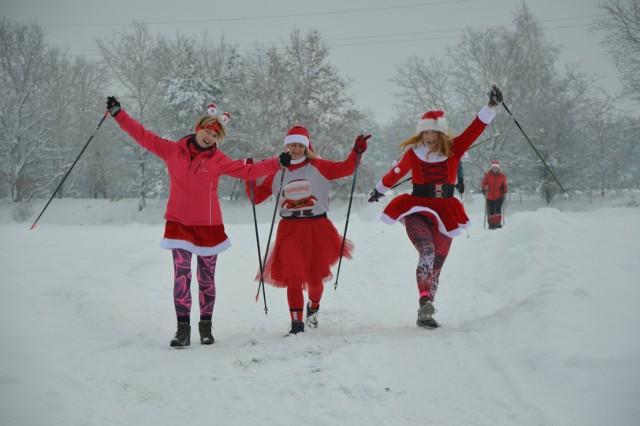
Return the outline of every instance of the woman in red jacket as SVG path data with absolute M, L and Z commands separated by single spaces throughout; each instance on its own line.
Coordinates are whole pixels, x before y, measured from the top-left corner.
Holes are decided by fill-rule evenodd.
M 289 154 L 283 153 L 278 157 L 254 164 L 247 164 L 242 160 L 232 160 L 217 147 L 226 136 L 226 123 L 230 117 L 228 113 L 219 114 L 214 104 L 209 104 L 207 114 L 198 118 L 195 125 L 195 133 L 186 136 L 176 142 L 162 138 L 148 130 L 122 110 L 119 101 L 114 97 L 108 97 L 107 107 L 111 115 L 120 126 L 127 133 L 140 145 L 162 159 L 166 164 L 170 179 L 170 192 L 165 214 L 166 224 L 161 247 L 172 250 L 174 267 L 174 303 L 177 319 L 177 332 L 170 343 L 172 347 L 190 346 L 191 277 L 191 263 L 192 253 L 197 255 L 197 275 L 199 290 L 200 319 L 199 324 L 200 340 L 203 345 L 215 342 L 211 332 L 213 311 L 216 293 L 214 277 L 218 254 L 232 246 L 225 232 L 217 191 L 220 175 L 226 175 L 242 179 L 254 179 L 274 172 L 288 165 L 291 158 Z
M 402 194 L 392 199 L 382 213 L 381 218 L 387 225 L 399 222 L 404 224 L 409 238 L 419 253 L 419 260 L 416 272 L 416 276 L 419 295 L 419 306 L 417 322 L 418 327 L 435 328 L 440 326 L 433 316 L 435 310 L 433 303 L 437 291 L 440 272 L 448 254 L 453 237 L 459 235 L 462 229 L 468 228 L 469 221 L 462 204 L 454 195 L 454 187 L 459 162 L 464 154 L 492 120 L 496 114 L 495 109 L 502 100 L 502 95 L 498 88 L 493 85 L 488 105 L 482 108 L 470 125 L 457 137 L 451 137 L 443 111 L 430 111 L 424 114 L 418 123 L 416 135 L 400 143 L 400 147 L 406 151 L 401 158 L 388 173 L 383 176 L 370 195 L 369 202 L 377 201 L 407 173 L 412 172 L 413 193 L 409 194 Z
M 490 163 L 490 170 L 484 176 L 482 183 L 482 191 L 486 199 L 487 216 L 489 229 L 496 229 L 502 227 L 502 207 L 504 199 L 508 190 L 506 176 L 501 169 L 499 161 L 495 160 Z
M 254 201 L 257 205 L 267 199 L 270 195 L 281 191 L 278 206 L 281 219 L 278 225 L 274 247 L 270 251 L 263 270 L 263 281 L 278 287 L 286 287 L 291 321 L 290 334 L 304 332 L 303 312 L 305 304 L 303 290 L 308 290 L 308 302 L 306 306 L 306 323 L 309 328 L 318 328 L 318 312 L 325 282 L 332 279 L 331 267 L 339 260 L 343 238 L 328 218 L 330 181 L 352 175 L 359 157 L 366 149 L 370 135 L 357 137 L 353 150 L 345 161 L 335 162 L 319 158 L 314 153 L 307 130 L 301 126 L 293 126 L 284 138 L 285 150 L 291 154 L 291 163 L 288 168 L 269 175 L 254 189 Z M 350 259 L 354 244 L 346 240 L 343 256 Z M 246 182 L 247 195 L 251 198 L 251 182 Z

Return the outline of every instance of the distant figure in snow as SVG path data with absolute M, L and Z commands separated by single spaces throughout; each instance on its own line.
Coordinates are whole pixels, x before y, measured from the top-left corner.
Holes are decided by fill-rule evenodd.
M 435 329 L 440 325 L 433 317 L 435 310 L 433 303 L 437 291 L 440 272 L 448 254 L 453 237 L 459 235 L 462 229 L 468 228 L 469 219 L 460 200 L 454 197 L 454 187 L 460 159 L 493 119 L 496 113 L 495 109 L 502 101 L 502 92 L 494 85 L 489 95 L 489 104 L 483 107 L 469 126 L 459 136 L 451 137 L 444 111 L 437 110 L 426 112 L 418 122 L 416 134 L 399 144 L 405 152 L 390 171 L 385 174 L 370 194 L 369 202 L 376 202 L 404 176 L 408 173 L 412 173 L 413 193 L 397 195 L 388 203 L 381 216 L 381 220 L 389 225 L 399 221 L 405 225 L 407 235 L 419 254 L 416 276 L 419 295 L 419 310 L 416 324 L 420 327 Z
M 209 345 L 215 342 L 212 333 L 212 317 L 216 296 L 216 290 L 214 278 L 218 254 L 228 249 L 231 244 L 224 227 L 217 191 L 220 176 L 225 175 L 242 179 L 254 179 L 274 172 L 289 165 L 291 156 L 283 152 L 279 158 L 273 158 L 254 164 L 246 164 L 244 160 L 232 160 L 218 148 L 227 134 L 226 123 L 231 115 L 218 112 L 214 104 L 208 105 L 207 112 L 196 120 L 194 132 L 176 142 L 162 138 L 148 130 L 122 110 L 119 100 L 112 96 L 107 99 L 107 107 L 111 115 L 124 131 L 128 133 L 138 144 L 163 160 L 166 164 L 170 179 L 170 192 L 165 214 L 166 224 L 161 247 L 172 250 L 174 271 L 174 303 L 177 320 L 177 332 L 169 345 L 173 347 L 190 346 L 190 314 L 192 301 L 190 287 L 192 276 L 191 268 L 192 254 L 197 255 L 197 272 L 200 314 L 199 328 L 201 344 Z
M 486 200 L 487 217 L 489 229 L 497 229 L 502 227 L 502 206 L 508 190 L 506 176 L 502 171 L 499 160 L 495 160 L 490 163 L 490 170 L 485 174 L 481 184 L 482 188 L 482 192 Z
M 304 332 L 306 324 L 310 328 L 318 328 L 318 315 L 325 282 L 332 279 L 331 268 L 340 258 L 343 239 L 327 215 L 329 208 L 330 181 L 352 175 L 359 157 L 366 151 L 369 135 L 357 137 L 353 148 L 345 161 L 335 162 L 320 158 L 315 153 L 306 128 L 294 125 L 284 137 L 285 150 L 291 155 L 291 163 L 287 168 L 269 175 L 254 189 L 254 201 L 257 205 L 280 191 L 278 208 L 281 219 L 278 224 L 276 239 L 263 268 L 263 278 L 265 282 L 277 287 L 286 287 L 291 321 L 290 334 Z M 342 256 L 351 259 L 354 244 L 346 239 Z M 303 290 L 308 290 L 308 302 L 306 306 L 306 318 L 302 318 L 305 305 Z M 247 194 L 250 198 L 251 182 L 245 182 Z

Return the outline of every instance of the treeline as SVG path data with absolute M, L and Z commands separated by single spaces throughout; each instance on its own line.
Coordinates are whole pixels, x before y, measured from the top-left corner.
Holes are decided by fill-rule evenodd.
M 546 163 L 568 191 L 637 188 L 640 178 L 637 118 L 627 117 L 615 109 L 616 98 L 599 87 L 597 78 L 580 71 L 579 65 L 558 69 L 560 49 L 547 40 L 540 25 L 524 5 L 514 18 L 513 29 L 466 29 L 459 43 L 441 57 L 408 57 L 391 78 L 397 89 L 394 118 L 386 123 L 375 123 L 366 107 L 356 105 L 349 93 L 349 82 L 329 60 L 330 49 L 318 31 L 292 31 L 286 49 L 257 47 L 243 53 L 223 39 L 201 39 L 178 34 L 173 37 L 152 34 L 146 25 L 136 22 L 110 39 L 97 40 L 100 57 L 96 60 L 72 56 L 68 51 L 47 44 L 39 25 L 0 20 L 0 197 L 27 204 L 32 199 L 50 196 L 104 114 L 106 96 L 116 94 L 131 115 L 162 137 L 177 139 L 193 131 L 195 119 L 211 101 L 232 115 L 230 134 L 222 149 L 233 158 L 275 156 L 282 148 L 283 133 L 294 123 L 307 127 L 321 156 L 337 160 L 345 157 L 362 128 L 374 135 L 375 142 L 363 158 L 356 191 L 366 193 L 397 156 L 397 143 L 414 133 L 418 118 L 429 109 L 444 109 L 454 132 L 461 132 L 485 102 L 490 81 L 499 83 L 506 102 Z M 57 196 L 85 198 L 137 197 L 142 210 L 147 198 L 166 198 L 168 181 L 163 164 L 132 141 L 107 119 Z M 538 193 L 550 203 L 560 188 L 503 108 L 497 118 L 472 149 L 464 163 L 467 186 L 472 191 L 491 160 L 499 158 L 510 178 L 510 187 Z M 231 198 L 244 196 L 241 181 L 228 179 L 221 181 L 220 196 Z M 351 182 L 347 179 L 336 182 L 332 189 L 335 197 L 349 197 Z

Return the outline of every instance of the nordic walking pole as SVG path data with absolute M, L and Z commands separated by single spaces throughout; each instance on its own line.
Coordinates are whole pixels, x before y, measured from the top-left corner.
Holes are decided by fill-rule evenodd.
M 556 176 L 547 164 L 541 155 L 535 147 L 516 119 L 511 112 L 504 102 L 502 102 L 502 105 L 508 113 L 531 147 L 542 162 L 547 170 L 552 176 L 556 182 L 562 190 L 567 196 L 569 195 L 560 182 Z
M 275 218 L 277 211 L 280 195 L 282 188 L 284 178 L 285 170 L 287 169 L 282 169 L 282 173 L 276 198 L 272 220 L 269 234 L 266 248 L 263 263 L 262 261 L 263 266 L 266 266 L 266 261 L 267 261 L 270 243 L 274 226 Z M 265 297 L 264 278 L 262 274 L 261 277 L 258 288 L 258 291 L 256 295 L 256 303 L 259 297 L 260 289 L 262 286 L 263 298 Z M 266 298 L 265 300 L 265 314 L 267 314 L 268 310 L 266 306 Z
M 487 218 L 488 202 L 485 195 L 485 204 L 483 224 L 483 229 L 486 229 L 487 222 Z
M 391 189 L 393 189 L 402 184 L 412 179 L 412 177 L 409 177 L 402 181 L 398 183 L 397 183 L 390 188 Z
M 506 224 L 506 195 L 503 200 L 502 209 L 502 226 L 504 227 Z
M 264 274 L 260 245 L 256 211 L 255 202 L 254 185 L 254 181 L 250 181 L 249 184 L 250 188 L 251 202 L 253 211 L 254 225 L 255 229 L 257 246 L 257 250 L 259 261 L 260 279 L 262 283 Z M 265 312 L 267 312 L 266 298 L 266 294 L 264 292 L 264 286 L 263 289 L 263 298 L 265 306 Z
M 84 146 L 69 169 L 68 169 L 63 178 L 38 216 L 31 226 L 31 231 L 35 228 L 38 221 L 53 199 L 59 190 L 71 171 L 74 167 L 80 158 L 99 129 L 106 118 L 109 114 L 109 111 L 107 110 Z
M 340 269 L 345 245 L 348 226 L 353 197 L 357 174 L 358 168 L 362 154 L 358 152 L 356 159 L 356 164 L 354 172 L 352 184 L 350 197 L 348 207 L 345 228 L 343 235 L 342 243 L 340 253 L 339 262 L 336 274 L 336 280 L 334 285 L 334 289 L 337 290 Z

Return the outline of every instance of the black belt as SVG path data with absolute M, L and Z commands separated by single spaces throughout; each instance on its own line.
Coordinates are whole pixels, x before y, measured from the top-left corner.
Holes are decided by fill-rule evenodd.
M 309 215 L 305 215 L 289 216 L 283 217 L 283 219 L 312 219 L 323 218 L 327 218 L 327 213 L 323 213 L 323 214 L 313 216 Z
M 429 198 L 450 198 L 454 196 L 454 190 L 455 186 L 452 184 L 413 184 L 413 190 L 412 195 L 417 196 Z

